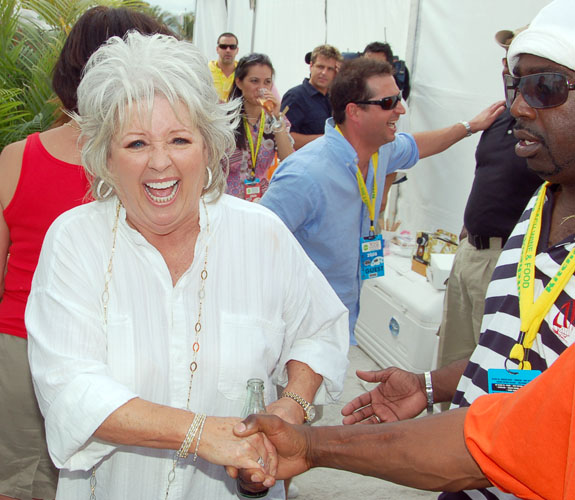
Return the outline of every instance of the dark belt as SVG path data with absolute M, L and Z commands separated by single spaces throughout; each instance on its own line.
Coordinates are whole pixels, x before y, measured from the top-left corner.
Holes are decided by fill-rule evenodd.
M 506 242 L 507 238 L 497 237 L 493 237 L 480 235 L 476 235 L 468 234 L 467 237 L 469 243 L 477 249 L 480 250 L 498 247 L 502 249 Z M 497 240 L 497 245 L 496 243 L 492 240 Z

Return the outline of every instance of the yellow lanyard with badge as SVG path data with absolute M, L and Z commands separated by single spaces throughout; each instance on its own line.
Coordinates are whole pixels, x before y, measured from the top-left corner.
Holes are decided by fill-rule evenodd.
M 371 196 L 370 195 L 364 179 L 356 160 L 356 178 L 362 202 L 366 205 L 368 211 L 370 222 L 370 228 L 369 235 L 365 237 L 360 236 L 360 275 L 362 280 L 378 277 L 384 275 L 384 269 L 383 250 L 384 246 L 383 239 L 381 234 L 375 234 L 375 222 L 376 200 L 378 191 L 377 180 L 378 159 L 379 157 L 377 150 L 371 157 L 371 163 L 373 167 L 373 188 Z M 340 128 L 336 124 L 335 129 L 343 136 Z
M 511 389 L 518 388 L 531 380 L 542 372 L 531 369 L 531 364 L 528 360 L 529 352 L 539 332 L 540 327 L 545 317 L 575 271 L 575 247 L 570 251 L 557 272 L 549 282 L 536 300 L 534 296 L 537 246 L 540 238 L 542 216 L 546 192 L 549 183 L 544 183 L 540 190 L 530 217 L 528 228 L 523 241 L 520 258 L 517 268 L 517 279 L 520 319 L 520 332 L 518 340 L 511 349 L 507 359 L 516 361 L 521 372 L 515 373 L 509 370 L 502 370 L 509 374 L 520 377 Z M 510 390 L 492 392 L 511 392 Z M 490 390 L 492 385 L 490 380 Z
M 265 123 L 265 113 L 262 109 L 261 114 L 257 139 L 255 146 L 251 132 L 250 124 L 245 116 L 243 118 L 243 123 L 251 157 L 251 174 L 249 178 L 244 180 L 244 198 L 249 201 L 258 201 L 261 197 L 261 186 L 260 179 L 256 177 L 256 166 L 258 154 L 262 143 Z

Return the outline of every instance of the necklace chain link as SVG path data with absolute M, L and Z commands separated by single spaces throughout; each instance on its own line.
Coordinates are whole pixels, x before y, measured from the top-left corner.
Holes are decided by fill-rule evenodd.
M 190 364 L 190 379 L 186 406 L 186 410 L 190 411 L 189 405 L 190 405 L 193 379 L 198 367 L 197 359 L 200 348 L 199 338 L 202 327 L 201 321 L 202 317 L 203 301 L 205 297 L 205 285 L 208 275 L 207 267 L 208 259 L 208 245 L 206 241 L 204 263 L 203 268 L 200 274 L 200 289 L 198 293 L 199 302 L 198 307 L 198 316 L 194 328 L 195 336 L 193 346 L 193 358 Z M 113 258 L 115 253 L 117 233 L 120 211 L 122 204 L 118 199 L 116 210 L 115 220 L 112 232 L 113 234 L 112 247 L 105 278 L 104 290 L 102 294 L 102 299 L 104 318 L 104 327 L 107 328 L 109 295 L 109 284 L 112 278 L 113 264 Z M 166 489 L 165 500 L 169 498 L 169 491 L 176 475 L 176 469 L 179 457 L 176 450 L 173 460 L 172 468 L 168 474 L 168 481 Z M 96 488 L 97 484 L 96 473 L 96 466 L 93 466 L 90 481 L 90 500 L 96 500 Z M 206 230 L 208 238 L 210 234 L 210 227 L 208 213 L 203 195 L 201 199 L 206 217 Z M 196 446 L 196 457 L 199 446 L 199 436 Z

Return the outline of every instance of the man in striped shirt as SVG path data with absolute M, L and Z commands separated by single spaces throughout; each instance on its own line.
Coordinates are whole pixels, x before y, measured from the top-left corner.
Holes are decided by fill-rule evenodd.
M 572 132 L 575 127 L 575 79 L 575 26 L 571 21 L 575 16 L 575 1 L 555 0 L 541 11 L 528 28 L 514 39 L 507 55 L 512 76 L 505 77 L 507 103 L 517 122 L 513 132 L 517 139 L 516 154 L 527 159 L 528 168 L 549 183 L 534 195 L 504 247 L 488 289 L 479 343 L 470 359 L 463 359 L 431 373 L 426 393 L 426 377 L 393 368 L 359 375 L 366 380 L 381 383 L 376 389 L 357 398 L 343 409 L 344 423 L 392 421 L 413 417 L 435 402 L 452 401 L 452 407 L 468 406 L 480 396 L 492 392 L 510 392 L 525 384 L 540 372 L 546 370 L 575 339 L 575 279 L 572 274 L 575 261 L 575 143 Z M 443 500 L 464 498 L 483 499 L 510 497 L 492 488 L 456 493 L 444 493 L 439 497 Z

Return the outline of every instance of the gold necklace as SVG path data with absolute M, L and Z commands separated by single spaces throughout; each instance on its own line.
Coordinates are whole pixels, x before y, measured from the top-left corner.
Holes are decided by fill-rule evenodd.
M 206 243 L 205 255 L 203 268 L 200 274 L 200 289 L 198 293 L 199 300 L 197 320 L 194 327 L 195 335 L 194 342 L 192 347 L 193 353 L 193 359 L 189 366 L 190 372 L 190 378 L 186 408 L 190 412 L 189 407 L 194 376 L 198 368 L 197 359 L 200 346 L 199 341 L 199 337 L 202 327 L 201 320 L 203 301 L 205 297 L 205 283 L 208 276 L 207 268 L 208 256 L 208 244 Z M 180 456 L 175 452 L 173 460 L 172 469 L 168 475 L 168 483 L 166 489 L 165 500 L 168 499 L 170 488 L 175 478 L 176 467 Z M 203 195 L 202 202 L 206 216 L 206 229 L 208 237 L 210 233 L 209 218 Z M 197 451 L 199 443 L 199 436 L 196 448 Z
M 66 126 L 71 128 L 77 132 L 78 132 L 81 130 L 79 126 L 78 125 L 73 123 L 73 120 L 71 120 L 63 124 L 63 126 Z
M 204 263 L 203 268 L 200 274 L 200 289 L 198 293 L 199 300 L 197 320 L 194 327 L 195 335 L 194 342 L 192 347 L 193 353 L 193 358 L 190 364 L 190 380 L 189 384 L 186 408 L 189 412 L 189 407 L 194 376 L 198 368 L 197 359 L 200 347 L 199 338 L 202 327 L 201 319 L 202 315 L 203 302 L 205 297 L 205 285 L 208 275 L 207 267 L 208 259 L 208 244 L 206 243 Z M 122 204 L 118 198 L 116 210 L 115 220 L 112 232 L 113 232 L 112 249 L 106 273 L 104 289 L 102 294 L 102 298 L 104 317 L 104 328 L 107 329 L 107 323 L 109 296 L 109 284 L 112 278 L 113 262 L 115 251 L 120 211 Z M 167 500 L 170 488 L 175 478 L 176 467 L 179 459 L 178 453 L 175 452 L 172 469 L 168 475 L 168 482 L 166 490 L 165 499 Z M 97 485 L 96 476 L 96 467 L 93 465 L 90 480 L 90 500 L 96 500 L 95 490 Z M 206 231 L 209 240 L 210 231 L 209 216 L 203 195 L 201 198 L 206 217 Z

